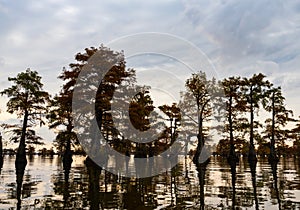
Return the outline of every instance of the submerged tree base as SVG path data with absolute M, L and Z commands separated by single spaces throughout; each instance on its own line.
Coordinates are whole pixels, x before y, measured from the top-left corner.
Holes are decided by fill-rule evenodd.
M 25 154 L 23 155 L 21 155 L 17 153 L 15 163 L 16 170 L 18 171 L 18 169 L 25 169 L 25 168 L 27 164 L 27 159 Z
M 256 153 L 253 145 L 250 145 L 248 156 L 248 162 L 250 163 L 254 163 L 255 162 L 256 164 L 257 160 Z
M 203 143 L 201 143 L 202 141 L 203 140 L 199 141 L 196 151 L 196 152 L 192 160 L 193 160 L 193 163 L 197 165 L 200 164 L 207 164 L 209 163 L 211 154 L 207 148 Z
M 205 179 L 205 175 L 208 163 L 209 163 L 210 159 L 209 158 L 206 162 L 202 163 L 195 163 L 197 168 L 198 175 L 200 188 L 200 209 L 205 209 L 205 198 L 204 200 L 205 196 L 204 191 Z
M 276 165 L 279 161 L 279 157 L 275 154 L 271 154 L 268 156 L 268 160 L 270 164 L 275 163 Z
M 100 195 L 100 186 L 99 184 L 100 176 L 102 169 L 99 165 L 97 165 L 88 155 L 84 162 L 87 168 L 88 176 L 88 180 L 89 185 L 88 186 L 88 197 L 90 201 L 90 209 L 99 209 L 99 206 L 101 202 Z
M 69 152 L 65 152 L 65 154 L 63 156 L 63 166 L 64 170 L 70 170 L 71 168 L 71 167 L 73 160 L 72 156 L 72 152 L 71 151 Z
M 227 157 L 227 161 L 229 164 L 230 165 L 235 164 L 239 162 L 239 158 L 236 153 L 234 148 L 231 148 L 230 151 L 230 153 Z
M 18 199 L 17 205 L 17 209 L 21 209 L 21 199 L 22 185 L 24 173 L 27 163 L 26 155 L 23 155 L 17 154 L 16 161 L 15 160 L 16 174 L 17 192 L 17 201 Z
M 239 158 L 236 156 L 228 156 L 227 159 L 228 164 L 231 166 L 231 165 L 235 165 L 239 162 Z
M 3 156 L 0 156 L 0 173 L 1 175 L 1 170 L 3 166 Z

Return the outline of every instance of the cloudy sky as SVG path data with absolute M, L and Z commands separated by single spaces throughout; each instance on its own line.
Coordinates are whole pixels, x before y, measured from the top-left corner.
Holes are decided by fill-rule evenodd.
M 121 37 L 144 32 L 168 33 L 189 41 L 199 48 L 213 63 L 220 78 L 236 75 L 249 76 L 260 71 L 267 75 L 268 79 L 276 85 L 282 86 L 288 107 L 294 110 L 296 116 L 300 115 L 300 108 L 299 98 L 300 86 L 299 82 L 300 76 L 300 2 L 296 0 L 275 0 L 271 1 L 267 0 L 252 1 L 248 0 L 217 0 L 213 1 L 195 0 L 158 0 L 148 1 L 130 0 L 118 1 L 114 0 L 96 1 L 89 0 L 85 1 L 50 0 L 38 1 L 30 0 L 26 1 L 18 0 L 14 1 L 6 0 L 0 0 L 0 89 L 8 87 L 7 77 L 13 76 L 29 67 L 39 72 L 43 78 L 45 89 L 52 93 L 59 92 L 61 83 L 57 78 L 63 67 L 74 61 L 74 56 L 77 52 L 81 52 L 87 47 L 108 43 Z M 2 97 L 0 107 L 2 111 L 0 122 L 8 121 L 12 117 L 3 112 L 5 108 L 6 99 Z M 49 138 L 54 137 L 45 133 Z

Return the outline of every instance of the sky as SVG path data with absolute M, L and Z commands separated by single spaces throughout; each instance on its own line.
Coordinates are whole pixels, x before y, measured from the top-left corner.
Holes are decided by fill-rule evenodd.
M 271 82 L 282 87 L 287 106 L 294 111 L 295 116 L 300 116 L 300 104 L 299 99 L 300 85 L 299 81 L 300 77 L 300 1 L 294 0 L 276 0 L 272 1 L 266 0 L 255 1 L 245 0 L 217 0 L 213 1 L 195 0 L 156 0 L 150 1 L 128 0 L 119 1 L 113 0 L 92 1 L 50 0 L 39 1 L 29 0 L 25 1 L 19 0 L 0 0 L 0 90 L 9 87 L 8 77 L 14 77 L 20 72 L 30 68 L 39 72 L 45 85 L 44 89 L 55 95 L 60 89 L 62 82 L 57 79 L 63 68 L 74 61 L 74 55 L 88 47 L 104 45 L 122 37 L 145 32 L 166 33 L 188 41 L 200 49 L 210 60 L 215 67 L 219 79 L 236 75 L 247 77 L 259 72 L 264 73 Z M 0 110 L 1 108 L 0 122 L 12 122 L 14 117 L 5 112 L 6 97 L 1 97 Z M 40 134 L 50 142 L 55 136 L 45 128 L 40 128 Z

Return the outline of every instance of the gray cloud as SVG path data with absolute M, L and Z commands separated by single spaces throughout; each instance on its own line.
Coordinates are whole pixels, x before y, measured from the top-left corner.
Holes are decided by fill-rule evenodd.
M 5 59 L 1 57 L 0 58 L 0 67 L 4 66 L 5 64 Z
M 109 1 L 75 1 L 65 0 L 25 1 L 18 0 L 14 1 L 0 1 L 0 39 L 1 43 L 0 54 L 0 90 L 8 86 L 7 77 L 13 76 L 29 67 L 40 72 L 43 77 L 45 88 L 53 93 L 57 92 L 60 88 L 61 83 L 57 78 L 63 67 L 74 61 L 74 55 L 87 47 L 100 45 L 122 36 L 143 32 L 157 32 L 170 33 L 189 40 L 201 49 L 212 61 L 216 67 L 221 77 L 225 77 L 238 74 L 242 76 L 248 76 L 254 73 L 263 71 L 275 84 L 282 85 L 286 95 L 292 98 L 289 103 L 297 103 L 300 88 L 298 84 L 299 77 L 300 53 L 300 2 L 296 0 L 284 1 L 276 0 L 272 1 L 266 0 L 254 1 L 224 0 L 206 1 L 202 0 L 162 1 L 146 1 L 133 0 L 119 1 L 115 0 Z
M 187 0 L 185 12 L 186 16 L 194 25 L 194 27 L 202 27 L 201 33 L 207 34 L 215 43 L 215 47 L 219 49 L 219 56 L 221 57 L 223 64 L 236 65 L 237 63 L 247 61 L 251 56 L 254 59 L 269 59 L 278 62 L 286 59 L 290 59 L 294 57 L 295 53 L 299 53 L 300 44 L 295 42 L 295 38 L 300 36 L 299 26 L 300 25 L 298 20 L 300 16 L 298 11 L 294 9 L 296 2 L 283 2 L 279 0 L 275 1 L 262 0 L 253 2 L 249 0 L 243 1 L 231 0 L 233 1 L 214 1 L 212 4 L 207 2 L 209 10 L 205 10 L 204 1 L 200 1 L 191 5 Z

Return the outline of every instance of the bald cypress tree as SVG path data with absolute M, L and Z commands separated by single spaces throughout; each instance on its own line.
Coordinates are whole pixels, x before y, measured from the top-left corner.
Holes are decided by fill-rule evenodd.
M 19 146 L 17 152 L 16 165 L 22 164 L 20 165 L 26 166 L 27 162 L 26 155 L 26 143 L 28 135 L 28 128 L 37 124 L 38 122 L 43 123 L 42 118 L 47 111 L 46 106 L 49 100 L 49 94 L 43 90 L 43 85 L 41 81 L 41 76 L 39 76 L 38 72 L 28 69 L 24 72 L 20 72 L 16 77 L 9 77 L 8 80 L 14 84 L 12 86 L 0 92 L 1 95 L 6 95 L 9 99 L 7 106 L 7 112 L 16 114 L 18 118 L 22 119 L 22 124 L 20 129 L 17 134 L 19 137 Z
M 228 138 L 228 134 L 229 136 L 230 149 L 229 152 L 228 157 L 230 161 L 233 160 L 237 160 L 236 154 L 235 151 L 235 144 L 238 140 L 238 137 L 234 134 L 242 130 L 241 125 L 241 123 L 243 120 L 240 115 L 245 110 L 245 106 L 246 106 L 245 100 L 242 99 L 242 94 L 240 89 L 242 84 L 242 81 L 240 77 L 231 77 L 227 79 L 225 79 L 221 82 L 223 89 L 224 93 L 225 107 L 225 119 L 226 117 L 224 130 L 226 135 L 226 141 Z
M 218 89 L 218 85 L 215 79 L 213 77 L 211 80 L 207 79 L 205 72 L 200 72 L 192 74 L 190 78 L 186 80 L 186 90 L 183 94 L 182 98 L 185 108 L 180 107 L 184 115 L 189 119 L 183 119 L 185 122 L 185 124 L 189 121 L 194 124 L 195 128 L 193 132 L 197 135 L 197 146 L 195 155 L 193 160 L 196 164 L 199 163 L 199 159 L 203 146 L 204 148 L 205 139 L 207 135 L 208 128 L 204 124 L 211 119 L 213 112 L 213 105 L 214 95 Z
M 263 100 L 263 105 L 266 111 L 271 112 L 271 117 L 266 119 L 265 124 L 264 137 L 270 139 L 270 148 L 269 161 L 278 161 L 278 157 L 275 148 L 275 143 L 284 145 L 283 144 L 288 135 L 288 131 L 284 128 L 287 123 L 294 119 L 291 118 L 293 114 L 292 110 L 288 110 L 285 105 L 285 98 L 282 94 L 282 91 L 280 87 L 272 87 L 266 92 L 266 96 Z
M 243 80 L 241 84 L 241 89 L 243 96 L 242 96 L 244 99 L 246 103 L 245 110 L 246 111 L 250 114 L 249 131 L 249 143 L 250 141 L 249 152 L 248 157 L 249 161 L 257 161 L 254 143 L 255 133 L 255 129 L 259 126 L 259 122 L 255 120 L 255 113 L 258 113 L 262 100 L 264 99 L 266 90 L 270 87 L 270 82 L 266 80 L 265 79 L 266 76 L 260 73 L 259 74 L 255 74 L 250 78 L 243 78 Z

